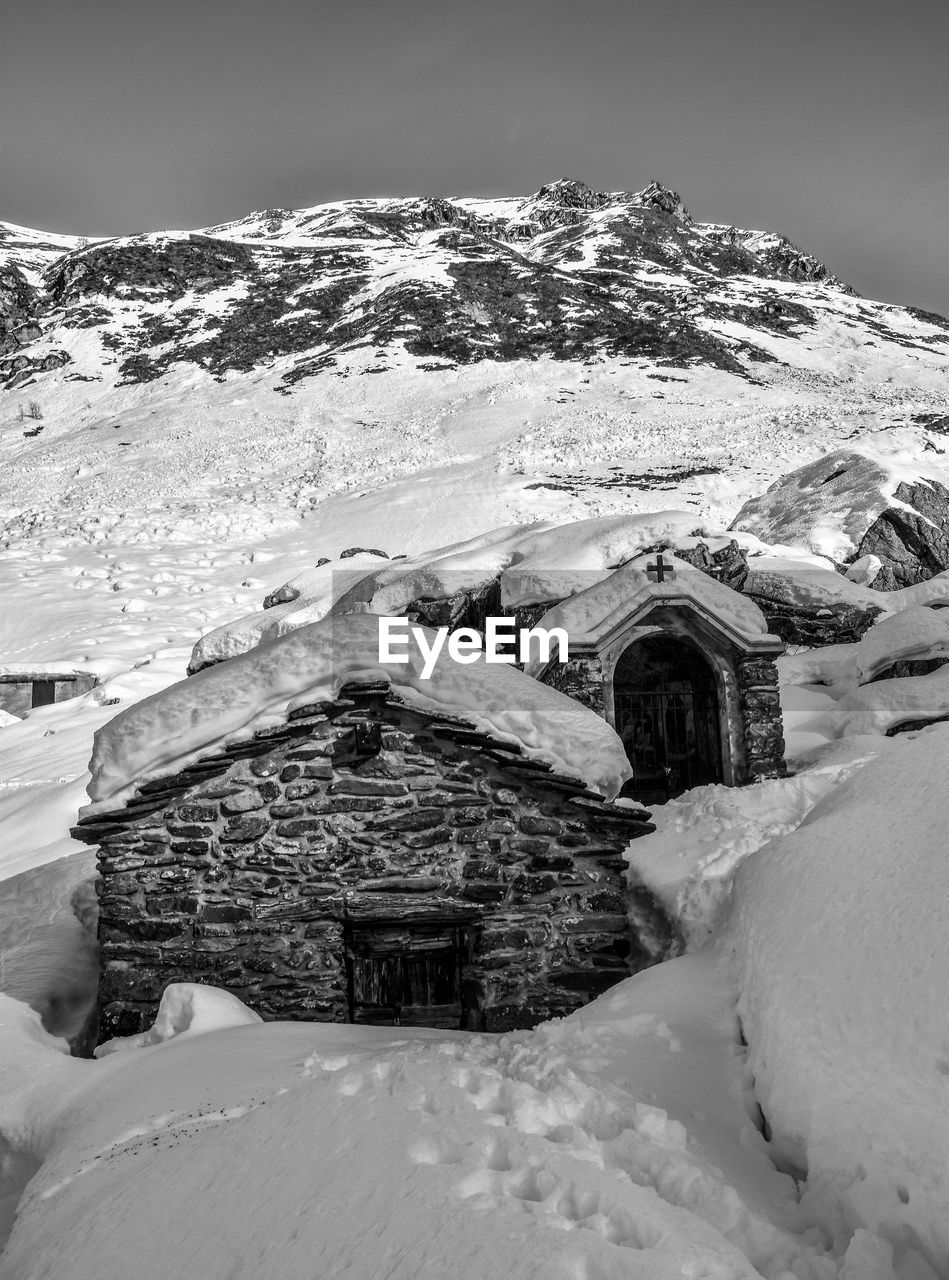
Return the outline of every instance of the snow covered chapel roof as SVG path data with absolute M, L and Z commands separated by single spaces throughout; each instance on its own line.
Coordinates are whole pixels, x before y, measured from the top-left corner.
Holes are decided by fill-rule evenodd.
M 99 730 L 95 738 L 88 791 L 93 804 L 85 809 L 84 816 L 128 802 L 142 783 L 178 772 L 208 755 L 281 724 L 298 708 L 333 700 L 346 684 L 389 685 L 392 694 L 413 708 L 447 717 L 461 717 L 473 728 L 583 782 L 610 797 L 632 773 L 622 743 L 609 725 L 592 711 L 512 667 L 486 663 L 481 653 L 471 665 L 458 665 L 443 651 L 429 680 L 421 677 L 423 662 L 416 645 L 408 644 L 409 664 L 381 666 L 378 656 L 378 617 L 358 613 L 313 623 L 182 681 L 128 708 Z
M 567 631 L 571 650 L 599 647 L 656 605 L 687 605 L 706 618 L 746 650 L 773 653 L 783 652 L 784 644 L 780 638 L 769 633 L 764 616 L 753 600 L 733 590 L 669 551 L 663 553 L 663 564 L 674 572 L 660 583 L 648 567 L 656 565 L 656 553 L 647 553 L 639 556 L 601 581 L 555 606 L 542 617 L 538 625 L 546 628 L 561 627 Z M 540 664 L 528 665 L 528 672 L 536 673 Z

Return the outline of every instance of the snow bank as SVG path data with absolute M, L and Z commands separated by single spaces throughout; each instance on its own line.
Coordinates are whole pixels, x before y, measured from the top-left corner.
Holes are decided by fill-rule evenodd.
M 808 1172 L 804 1201 L 840 1233 L 867 1227 L 892 1243 L 902 1278 L 949 1276 L 949 1044 L 946 1021 L 946 993 L 949 988 L 949 935 L 944 914 L 949 891 L 949 861 L 946 857 L 947 800 L 943 782 L 949 775 L 949 728 L 937 726 L 896 744 L 817 805 L 797 830 L 765 846 L 737 872 L 730 938 L 741 985 L 740 1006 L 758 1097 L 773 1130 L 777 1147 Z M 927 1257 L 931 1271 L 913 1253 Z
M 247 737 L 257 729 L 278 724 L 296 707 L 333 698 L 345 683 L 359 680 L 388 681 L 394 693 L 424 710 L 462 715 L 488 733 L 519 744 L 530 754 L 612 796 L 631 773 L 621 741 L 601 717 L 512 667 L 486 663 L 481 653 L 471 665 L 458 665 L 443 653 L 430 680 L 421 679 L 423 663 L 418 648 L 410 644 L 408 665 L 379 665 L 377 617 L 363 614 L 317 622 L 181 682 L 119 714 L 95 735 L 88 793 L 94 803 L 124 801 L 144 780 L 170 773 L 220 745 Z
M 836 1250 L 800 1208 L 792 1179 L 774 1169 L 757 1129 L 734 1014 L 734 993 L 726 966 L 706 956 L 676 960 L 621 984 L 581 1013 L 530 1032 L 490 1037 L 434 1030 L 272 1022 L 174 1038 L 157 1053 L 116 1054 L 91 1064 L 47 1052 L 64 1073 L 35 1093 L 37 1149 L 43 1162 L 25 1189 L 4 1258 L 8 1276 L 26 1280 L 118 1280 L 133 1271 L 142 1280 L 184 1276 L 221 1280 L 253 1275 L 275 1280 L 313 1280 L 313 1275 L 400 1280 L 681 1280 L 685 1276 L 743 1280 L 893 1280 L 892 1269 L 878 1265 L 882 1243 L 870 1236 Z M 847 1272 L 858 1252 L 874 1266 Z
M 820 800 L 880 752 L 894 747 L 890 741 L 846 740 L 823 751 L 818 762 L 790 777 L 762 780 L 752 787 L 735 788 L 717 784 L 698 787 L 652 810 L 656 831 L 631 843 L 627 852 L 631 887 L 644 881 L 662 900 L 684 934 L 690 950 L 705 944 L 719 927 L 721 914 L 729 902 L 735 872 L 744 860 L 775 837 L 795 829 Z M 828 742 L 829 735 L 820 735 L 821 746 Z
M 861 638 L 856 650 L 856 668 L 861 683 L 869 681 L 897 661 L 949 657 L 949 609 L 935 609 L 922 605 L 913 605 L 891 616 L 882 619 Z
M 172 983 L 167 986 L 162 995 L 155 1021 L 147 1031 L 129 1037 L 116 1037 L 99 1046 L 95 1051 L 96 1058 L 130 1050 L 165 1043 L 179 1036 L 196 1035 L 244 1025 L 260 1023 L 264 1020 L 235 996 L 226 990 L 205 985 L 186 983 Z
M 831 723 L 838 736 L 866 733 L 884 733 L 898 726 L 918 721 L 926 722 L 949 716 L 949 666 L 944 666 L 927 675 L 883 680 L 864 686 L 844 695 L 838 702 L 831 715 Z

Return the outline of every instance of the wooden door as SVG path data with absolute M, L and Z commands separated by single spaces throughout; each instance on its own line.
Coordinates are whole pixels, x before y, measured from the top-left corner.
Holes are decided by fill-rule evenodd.
M 457 1028 L 465 1025 L 462 991 L 462 974 L 465 946 L 464 930 L 456 924 L 386 922 L 381 924 L 351 927 L 346 934 L 346 960 L 349 991 L 350 1020 L 359 1023 Z

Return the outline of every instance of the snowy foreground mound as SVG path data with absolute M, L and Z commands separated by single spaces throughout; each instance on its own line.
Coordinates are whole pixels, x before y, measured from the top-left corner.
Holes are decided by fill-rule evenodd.
M 7 1069 L 22 1122 L 16 1137 L 38 1171 L 26 1191 L 0 1270 L 3 1280 L 235 1279 L 312 1280 L 314 1276 L 403 1280 L 681 1280 L 892 1280 L 887 1247 L 864 1232 L 856 1234 L 844 1260 L 798 1203 L 792 1178 L 777 1172 L 755 1127 L 727 977 L 717 962 L 682 958 L 625 982 L 580 1014 L 529 1033 L 492 1037 L 430 1031 L 287 1023 L 217 1029 L 228 1011 L 208 1000 L 187 1020 L 187 988 L 179 988 L 163 1018 L 169 1040 L 92 1063 L 60 1057 L 22 1014 L 4 1020 L 11 1045 Z

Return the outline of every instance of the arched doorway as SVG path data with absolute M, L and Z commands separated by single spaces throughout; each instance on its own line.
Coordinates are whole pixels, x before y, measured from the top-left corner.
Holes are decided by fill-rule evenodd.
M 719 708 L 714 673 L 702 653 L 688 641 L 670 635 L 653 635 L 633 643 L 623 652 L 616 666 L 613 683 L 615 729 L 624 744 L 635 775 L 622 792 L 648 805 L 662 803 L 692 787 L 723 780 Z

